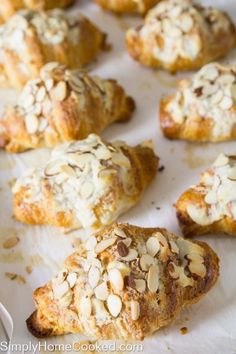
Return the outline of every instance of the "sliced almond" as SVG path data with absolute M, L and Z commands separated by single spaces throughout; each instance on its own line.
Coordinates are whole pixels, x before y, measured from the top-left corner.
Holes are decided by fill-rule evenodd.
M 158 240 L 155 236 L 153 236 L 149 238 L 146 243 L 146 248 L 148 253 L 153 257 L 157 254 L 160 249 L 160 244 Z
M 86 297 L 82 297 L 80 301 L 80 307 L 79 312 L 87 318 L 89 318 L 92 312 L 92 305 L 91 300 L 90 298 L 85 296 Z
M 54 84 L 54 80 L 52 78 L 48 78 L 50 79 L 45 80 L 45 86 L 47 90 L 48 91 L 49 91 L 53 88 Z
M 154 262 L 154 258 L 148 254 L 145 254 L 141 256 L 140 261 L 140 266 L 143 271 L 148 271 L 150 267 Z
M 74 177 L 76 178 L 77 176 L 76 171 L 70 166 L 66 164 L 61 166 L 61 171 L 65 173 L 66 175 L 70 177 Z
M 64 81 L 60 81 L 51 91 L 51 95 L 53 99 L 60 102 L 64 100 L 66 98 L 67 94 L 67 87 L 65 82 Z
M 94 192 L 94 185 L 90 182 L 85 182 L 81 187 L 80 194 L 83 199 L 87 199 L 91 197 Z
M 128 168 L 130 167 L 130 161 L 124 154 L 120 153 L 113 153 L 112 156 L 112 162 L 117 165 Z
M 129 252 L 127 256 L 123 257 L 122 256 L 122 260 L 130 262 L 131 261 L 135 260 L 138 256 L 138 252 L 134 249 L 129 249 Z
M 218 200 L 217 196 L 216 191 L 212 190 L 210 190 L 206 195 L 204 199 L 207 204 L 216 204 Z
M 124 282 L 122 274 L 120 270 L 115 268 L 108 271 L 108 273 L 109 279 L 111 283 L 112 287 L 114 290 L 114 291 L 119 293 L 119 292 L 123 290 L 124 284 Z
M 131 300 L 131 316 L 132 320 L 137 321 L 140 316 L 140 306 L 138 301 Z
M 67 282 L 65 280 L 63 283 L 59 284 L 53 286 L 53 292 L 56 299 L 59 299 L 66 295 L 66 294 L 69 290 L 69 286 Z
M 26 128 L 28 133 L 31 134 L 35 134 L 37 132 L 39 125 L 39 121 L 36 115 L 32 114 L 28 114 L 27 116 L 26 114 L 25 120 Z
M 196 262 L 190 262 L 189 266 L 188 266 L 191 273 L 195 274 L 203 278 L 206 276 L 206 268 L 204 264 Z
M 3 244 L 3 248 L 6 249 L 10 249 L 14 247 L 18 244 L 20 240 L 17 236 L 13 236 L 13 237 L 6 239 Z
M 115 235 L 122 238 L 126 238 L 127 236 L 123 230 L 118 227 L 115 227 L 113 232 L 114 232 Z
M 116 261 L 112 261 L 114 262 L 110 262 L 107 267 L 108 270 L 114 269 L 114 268 L 118 269 L 121 273 L 123 277 L 124 277 L 130 274 L 131 270 L 129 266 L 126 264 L 122 262 Z
M 44 99 L 46 95 L 46 90 L 44 86 L 41 86 L 38 91 L 36 95 L 36 101 L 38 102 L 42 102 Z
M 96 267 L 91 267 L 88 273 L 88 281 L 91 287 L 94 288 L 98 285 L 100 278 L 100 270 Z
M 176 254 L 179 254 L 179 248 L 176 243 L 177 242 L 175 242 L 171 240 L 168 242 L 170 243 L 171 251 Z
M 226 110 L 230 109 L 233 105 L 233 101 L 230 97 L 226 96 L 224 96 L 224 97 L 219 104 L 219 105 L 222 110 Z
M 71 289 L 72 288 L 75 286 L 77 279 L 77 275 L 74 271 L 73 273 L 69 273 L 67 277 L 67 280 Z
M 156 292 L 158 290 L 159 286 L 159 269 L 157 265 L 152 265 L 149 269 L 147 280 L 147 284 L 150 291 L 152 292 Z
M 96 245 L 95 250 L 96 253 L 100 253 L 107 249 L 107 248 L 111 246 L 115 243 L 117 238 L 113 237 L 114 238 L 108 238 L 103 240 L 99 243 Z
M 94 249 L 97 244 L 97 240 L 95 236 L 90 236 L 85 245 L 86 250 L 94 250 Z
M 229 159 L 226 155 L 225 156 L 222 152 L 217 158 L 214 163 L 213 166 L 216 167 L 221 167 L 227 165 L 229 163 Z
M 135 279 L 135 287 L 137 291 L 141 293 L 145 292 L 146 288 L 146 281 L 143 279 Z
M 105 282 L 103 282 L 97 286 L 94 290 L 95 295 L 97 299 L 104 301 L 107 300 L 107 299 L 109 295 L 108 289 L 107 287 L 107 283 Z
M 122 308 L 122 303 L 120 297 L 118 295 L 114 295 L 112 294 L 108 296 L 107 300 L 107 304 L 109 311 L 113 317 L 117 317 L 119 315 Z

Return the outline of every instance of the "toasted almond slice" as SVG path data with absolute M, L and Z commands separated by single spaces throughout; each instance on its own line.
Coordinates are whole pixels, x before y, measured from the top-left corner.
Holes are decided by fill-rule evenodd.
M 134 249 L 129 249 L 129 252 L 127 256 L 123 257 L 122 256 L 122 260 L 130 262 L 131 261 L 135 260 L 138 256 L 138 252 Z
M 170 243 L 171 251 L 174 253 L 179 254 L 179 248 L 176 243 L 177 242 L 175 242 L 171 240 L 168 242 Z
M 10 249 L 14 247 L 18 244 L 20 240 L 17 236 L 13 236 L 13 237 L 6 239 L 3 244 L 3 248 L 6 249 Z
M 137 291 L 141 293 L 145 292 L 146 288 L 146 281 L 143 279 L 135 279 L 135 287 Z
M 94 288 L 98 285 L 100 278 L 100 270 L 96 267 L 91 267 L 88 273 L 88 281 L 91 287 Z
M 51 95 L 53 99 L 60 102 L 64 100 L 66 98 L 67 94 L 67 87 L 65 82 L 64 81 L 60 81 L 51 91 Z
M 121 271 L 117 269 L 112 269 L 108 271 L 109 279 L 114 290 L 119 293 L 119 292 L 123 290 L 124 284 L 124 283 L 123 277 Z
M 136 321 L 136 319 L 137 321 L 140 315 L 140 306 L 138 301 L 131 300 L 131 316 L 132 320 Z
M 83 297 L 82 297 L 80 301 L 80 307 L 79 312 L 82 314 L 87 318 L 91 315 L 92 309 L 92 305 L 90 297 L 85 297 L 87 296 Z
M 106 249 L 111 246 L 115 243 L 117 238 L 115 237 L 111 238 L 108 238 L 103 240 L 99 243 L 96 245 L 95 250 L 96 253 L 100 253 L 104 251 Z
M 94 290 L 96 298 L 103 301 L 107 300 L 107 299 L 109 295 L 108 289 L 107 287 L 107 283 L 105 282 L 103 282 L 97 286 Z
M 114 229 L 114 233 L 117 237 L 118 236 L 122 238 L 126 238 L 127 236 L 123 230 L 118 227 L 115 227 Z
M 113 317 L 117 317 L 119 314 L 122 308 L 122 303 L 120 297 L 117 295 L 112 294 L 108 296 L 107 300 L 107 304 L 109 311 Z
M 125 257 L 129 254 L 129 250 L 125 243 L 123 241 L 122 239 L 122 241 L 118 241 L 117 245 L 117 249 L 118 253 L 121 257 Z
M 70 286 L 70 288 L 73 288 L 75 286 L 77 279 L 77 275 L 74 271 L 73 273 L 69 273 L 67 277 L 67 280 Z
M 54 296 L 56 299 L 59 299 L 66 295 L 66 294 L 69 290 L 69 286 L 67 282 L 65 280 L 64 282 L 60 284 L 56 284 L 53 286 L 53 290 Z
M 154 262 L 154 258 L 148 254 L 145 254 L 141 256 L 140 261 L 140 266 L 143 271 L 148 271 L 150 267 Z
M 97 240 L 95 236 L 90 236 L 85 245 L 86 250 L 94 250 L 94 249 L 97 244 Z
M 119 153 L 113 153 L 112 156 L 112 161 L 113 163 L 123 167 L 125 167 L 129 168 L 130 166 L 130 161 L 124 154 L 117 152 Z
M 160 244 L 158 240 L 155 236 L 153 236 L 149 238 L 146 243 L 147 252 L 153 257 L 157 254 L 160 248 Z
M 126 264 L 122 262 L 116 261 L 114 261 L 109 263 L 107 269 L 110 270 L 115 268 L 119 270 L 121 273 L 123 277 L 124 277 L 130 274 L 131 270 L 129 266 Z
M 25 123 L 27 131 L 30 134 L 35 134 L 37 131 L 39 126 L 39 122 L 37 116 L 33 114 L 30 114 L 26 115 L 25 119 Z
M 97 149 L 95 150 L 94 151 L 97 158 L 102 160 L 106 160 L 110 159 L 112 155 L 110 151 L 106 147 L 102 146 Z
M 159 284 L 159 269 L 157 265 L 152 265 L 149 269 L 147 281 L 148 287 L 151 292 L 156 292 L 158 290 Z

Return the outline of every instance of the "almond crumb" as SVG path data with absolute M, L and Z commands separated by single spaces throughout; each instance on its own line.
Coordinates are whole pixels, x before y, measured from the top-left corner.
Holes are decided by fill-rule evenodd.
M 188 328 L 187 327 L 184 327 L 180 328 L 180 332 L 183 336 L 184 335 L 188 333 Z
M 11 273 L 7 272 L 6 271 L 5 276 L 11 280 L 15 280 L 20 284 L 26 284 L 26 281 L 24 277 L 15 273 Z
M 18 244 L 20 240 L 17 236 L 12 236 L 14 237 L 11 237 L 5 240 L 3 244 L 3 248 L 6 249 L 10 249 L 14 247 Z

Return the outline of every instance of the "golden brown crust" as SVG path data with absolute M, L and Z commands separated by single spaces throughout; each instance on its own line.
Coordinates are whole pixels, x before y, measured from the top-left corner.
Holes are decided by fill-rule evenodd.
M 153 150 L 148 147 L 140 145 L 133 147 L 124 144 L 120 151 L 128 158 L 130 164 L 130 168 L 125 168 L 126 178 L 122 183 L 123 177 L 116 173 L 111 172 L 110 179 L 107 183 L 108 191 L 103 193 L 95 204 L 90 206 L 93 212 L 96 216 L 96 222 L 93 221 L 91 226 L 96 227 L 101 227 L 105 224 L 109 224 L 114 217 L 116 218 L 137 203 L 140 199 L 142 195 L 154 178 L 157 172 L 159 159 L 155 155 Z M 31 196 L 30 185 L 22 186 L 14 193 L 14 214 L 17 220 L 21 221 L 28 224 L 47 224 L 62 227 L 73 227 L 78 226 L 78 221 L 79 211 L 70 207 L 66 211 L 58 208 L 49 180 L 45 178 L 38 181 L 42 194 L 40 201 L 32 202 L 27 198 Z M 110 215 L 106 222 L 104 219 L 106 215 Z M 113 168 L 120 171 L 119 165 Z M 128 190 L 124 190 L 127 183 Z M 107 165 L 108 171 L 112 168 Z
M 161 0 L 137 0 L 139 1 L 131 0 L 115 0 L 117 1 L 111 0 L 94 0 L 94 2 L 101 6 L 103 9 L 112 11 L 119 14 L 126 13 L 137 13 L 144 14 L 151 8 L 159 2 Z
M 0 16 L 3 20 L 4 21 L 8 20 L 14 13 L 22 9 L 26 8 L 36 10 L 47 10 L 55 8 L 64 8 L 73 4 L 75 0 L 20 0 L 1 0 L 0 5 Z
M 179 256 L 168 251 L 165 255 L 162 253 L 157 256 L 158 264 L 161 274 L 159 281 L 160 287 L 158 292 L 152 292 L 147 289 L 143 294 L 128 286 L 119 292 L 119 296 L 122 300 L 122 309 L 118 317 L 113 319 L 105 325 L 94 324 L 94 315 L 97 316 L 97 311 L 86 320 L 82 317 L 80 313 L 83 309 L 72 303 L 65 310 L 65 306 L 60 304 L 53 296 L 55 289 L 52 281 L 43 287 L 36 290 L 34 294 L 34 299 L 37 310 L 27 321 L 28 328 L 33 335 L 37 337 L 41 337 L 65 334 L 66 333 L 81 333 L 98 338 L 105 339 L 126 339 L 139 340 L 151 334 L 160 328 L 169 324 L 174 320 L 184 306 L 195 303 L 201 299 L 212 287 L 215 283 L 219 274 L 219 261 L 217 256 L 213 250 L 205 243 L 197 241 L 188 241 L 181 239 L 161 228 L 143 228 L 125 224 L 116 224 L 98 233 L 97 235 L 103 240 L 104 235 L 111 234 L 117 227 L 138 244 L 142 239 L 145 243 L 151 235 L 162 234 L 169 244 L 172 243 L 178 244 L 179 250 L 185 254 L 184 247 L 187 245 L 190 254 L 192 248 L 196 247 L 195 252 L 200 250 L 204 261 L 204 275 L 200 276 L 194 275 L 191 285 L 180 285 L 171 275 L 171 264 L 181 264 Z M 83 251 L 78 249 L 76 253 L 72 255 L 65 261 L 65 272 L 75 272 L 78 265 L 80 255 L 84 256 Z M 97 256 L 103 263 L 104 259 L 106 264 L 114 260 L 114 254 L 107 249 Z M 130 314 L 130 302 L 134 301 L 139 304 L 140 310 L 139 318 L 134 320 Z M 80 289 L 76 286 L 71 290 L 75 298 L 80 298 L 83 287 L 80 284 Z M 72 321 L 66 321 L 69 317 Z M 111 290 L 108 281 L 109 291 Z M 113 249 L 115 252 L 115 245 Z
M 99 51 L 106 49 L 106 35 L 102 32 L 90 21 L 81 15 L 77 17 L 78 23 L 74 27 L 70 29 L 71 33 L 67 36 L 73 36 L 72 32 L 77 28 L 79 35 L 73 39 L 73 41 L 66 38 L 58 43 L 47 43 L 39 38 L 35 28 L 32 24 L 29 24 L 28 29 L 25 31 L 23 40 L 26 48 L 24 52 L 20 50 L 14 50 L 8 47 L 8 44 L 3 45 L 2 51 L 3 55 L 3 64 L 6 75 L 8 79 L 8 86 L 19 88 L 21 88 L 27 81 L 38 77 L 40 70 L 44 64 L 51 62 L 58 62 L 67 66 L 71 69 L 77 69 L 82 67 L 94 60 Z M 30 16 L 39 16 L 41 15 L 34 11 L 26 13 Z M 13 48 L 16 43 L 11 44 L 12 39 L 5 38 L 5 43 L 9 43 Z M 61 10 L 52 10 L 47 12 L 48 16 L 54 16 L 54 11 L 58 12 Z M 17 22 L 14 16 L 13 18 L 9 20 L 12 23 Z M 8 22 L 3 26 L 10 26 L 10 22 Z M 42 19 L 45 13 L 41 11 Z M 63 16 L 62 9 L 59 16 Z M 64 16 L 68 16 L 64 11 Z M 4 40 L 4 32 L 2 36 Z
M 83 72 L 76 74 L 69 71 L 64 67 L 58 65 L 58 68 L 54 69 L 49 76 L 49 80 L 54 79 L 54 86 L 49 90 L 45 96 L 44 101 L 40 103 L 43 108 L 45 103 L 49 98 L 50 109 L 48 113 L 37 115 L 36 125 L 38 123 L 38 129 L 33 132 L 27 128 L 27 111 L 22 108 L 22 99 L 20 96 L 18 106 L 6 107 L 3 118 L 0 122 L 0 147 L 4 148 L 9 152 L 17 153 L 30 149 L 45 147 L 51 147 L 67 141 L 80 140 L 85 138 L 92 133 L 100 134 L 107 126 L 116 121 L 121 122 L 125 122 L 130 119 L 135 108 L 134 100 L 126 94 L 123 88 L 114 80 L 104 80 L 97 77 L 91 77 Z M 42 88 L 45 92 L 48 79 L 43 80 L 42 75 L 37 85 L 31 84 L 31 82 L 24 88 L 23 93 L 27 91 L 28 87 L 32 87 L 31 92 L 35 89 L 37 93 Z M 54 93 L 57 86 L 63 82 L 66 84 L 66 97 L 59 101 Z M 77 80 L 77 87 L 72 87 L 68 78 L 69 74 L 72 80 Z M 47 127 L 42 132 L 40 129 L 40 123 L 43 118 Z M 30 93 L 23 99 L 27 102 L 31 95 Z M 32 109 L 38 105 L 36 100 L 32 105 Z M 33 94 L 36 99 L 38 94 Z M 59 71 L 59 77 L 55 77 Z
M 207 63 L 214 61 L 226 55 L 236 44 L 236 34 L 234 25 L 228 15 L 222 12 L 223 16 L 228 20 L 229 28 L 225 30 L 221 29 L 213 33 L 206 34 L 206 32 L 202 27 L 206 26 L 207 30 L 211 32 L 210 21 L 207 25 L 200 23 L 199 27 L 193 30 L 193 34 L 199 36 L 198 38 L 201 48 L 197 56 L 193 58 L 184 57 L 179 54 L 173 62 L 171 56 L 167 60 L 158 58 L 154 52 L 155 48 L 163 49 L 165 36 L 161 36 L 159 33 L 160 30 L 151 32 L 150 30 L 149 36 L 143 37 L 141 33 L 147 24 L 140 26 L 135 29 L 128 30 L 126 37 L 126 43 L 129 54 L 136 60 L 142 64 L 154 68 L 163 68 L 173 73 L 185 70 L 194 70 L 200 68 Z M 154 13 L 154 8 L 150 13 Z M 148 12 L 147 18 L 148 20 L 149 13 Z

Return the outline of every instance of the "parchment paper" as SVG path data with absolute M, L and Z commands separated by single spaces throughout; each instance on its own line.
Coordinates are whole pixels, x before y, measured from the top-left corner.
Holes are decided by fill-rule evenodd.
M 198 181 L 199 173 L 214 160 L 220 152 L 236 153 L 236 142 L 215 145 L 211 144 L 197 145 L 178 141 L 172 142 L 165 139 L 160 131 L 158 119 L 158 103 L 161 96 L 175 88 L 177 79 L 189 75 L 184 73 L 175 76 L 145 68 L 132 60 L 125 50 L 124 35 L 128 27 L 142 22 L 142 18 L 126 17 L 119 17 L 103 12 L 95 5 L 87 1 L 79 0 L 77 5 L 69 11 L 80 10 L 108 33 L 109 41 L 114 49 L 99 56 L 97 61 L 88 69 L 104 77 L 116 78 L 136 100 L 137 109 L 132 120 L 127 124 L 116 124 L 106 130 L 103 136 L 111 140 L 120 139 L 126 140 L 131 145 L 146 139 L 153 139 L 156 152 L 161 158 L 161 163 L 166 168 L 158 176 L 137 206 L 120 218 L 120 220 L 143 226 L 161 226 L 180 234 L 175 215 L 173 204 L 185 189 Z M 45 283 L 58 270 L 64 259 L 73 249 L 72 245 L 82 232 L 64 234 L 63 230 L 47 227 L 30 227 L 17 222 L 12 217 L 12 200 L 10 186 L 12 180 L 23 173 L 26 168 L 40 164 L 47 160 L 50 151 L 43 149 L 16 155 L 11 155 L 1 151 L 0 156 L 0 299 L 12 316 L 14 323 L 13 343 L 38 343 L 27 331 L 24 320 L 33 312 L 32 292 L 35 288 Z M 217 251 L 221 261 L 221 274 L 217 285 L 200 302 L 185 310 L 173 325 L 160 331 L 143 342 L 143 354 L 162 354 L 166 353 L 185 354 L 232 354 L 236 352 L 236 239 L 224 236 L 215 235 L 201 237 Z M 236 20 L 236 0 L 211 0 L 202 2 L 223 8 Z M 15 102 L 18 93 L 13 90 L 0 90 L 1 109 L 4 103 Z M 2 247 L 5 240 L 16 235 L 21 241 L 12 249 L 7 250 Z M 84 337 L 79 336 L 67 336 L 47 342 L 49 343 L 69 343 L 80 340 Z M 5 272 L 16 273 L 24 277 L 12 280 L 6 277 Z M 225 61 L 236 60 L 235 50 Z M 180 327 L 188 327 L 186 336 L 180 333 Z M 82 234 L 88 236 L 91 230 L 85 230 Z

